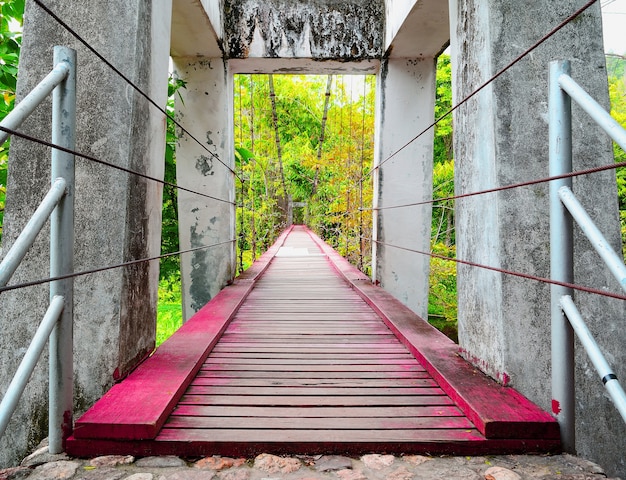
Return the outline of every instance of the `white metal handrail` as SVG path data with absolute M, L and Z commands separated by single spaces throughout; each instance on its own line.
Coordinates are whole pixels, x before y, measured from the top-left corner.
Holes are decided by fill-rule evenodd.
M 72 431 L 73 409 L 73 278 L 50 282 L 50 305 L 0 404 L 0 436 L 3 435 L 45 346 L 49 338 L 49 453 L 61 453 L 64 449 L 65 441 Z M 51 162 L 51 188 L 5 257 L 0 265 L 0 286 L 6 285 L 35 240 L 46 221 L 50 217 L 50 273 L 53 278 L 73 272 L 74 218 L 74 155 L 53 147 Z M 54 50 L 53 69 L 14 109 L 0 124 L 1 126 L 14 131 L 19 126 L 52 91 L 52 143 L 70 151 L 75 149 L 76 111 L 76 53 L 73 49 L 56 46 Z M 8 138 L 8 134 L 0 131 L 0 144 Z
M 37 236 L 66 192 L 67 182 L 62 178 L 56 178 L 53 183 L 52 186 L 29 221 L 20 234 L 0 264 L 0 287 L 5 286 L 9 281 L 30 248 L 33 244 Z
M 58 296 L 53 299 L 26 352 L 12 380 L 3 397 L 0 407 L 0 435 L 4 433 L 11 417 L 17 406 L 20 398 L 41 355 L 51 333 L 53 329 L 56 325 L 64 307 L 64 297 Z
M 575 451 L 575 390 L 574 367 L 574 333 L 577 335 L 600 377 L 611 399 L 626 423 L 626 395 L 617 378 L 590 332 L 572 299 L 574 290 L 565 286 L 551 285 L 552 388 L 553 408 L 560 426 L 563 446 L 566 451 Z M 578 224 L 621 286 L 626 292 L 626 268 L 623 261 L 609 244 L 572 192 L 572 178 L 568 177 L 550 181 L 550 240 L 551 278 L 559 282 L 573 284 L 573 221 Z M 626 131 L 579 85 L 570 76 L 570 61 L 558 61 L 550 63 L 549 105 L 550 177 L 572 173 L 571 106 L 572 99 L 622 148 L 626 150 Z
M 69 76 L 70 72 L 70 65 L 66 62 L 58 62 L 54 67 L 52 71 L 27 95 L 14 108 L 0 123 L 3 127 L 15 130 L 32 114 L 36 107 L 44 101 L 51 92 Z M 0 134 L 0 144 L 4 143 L 10 135 L 6 132 L 2 131 Z

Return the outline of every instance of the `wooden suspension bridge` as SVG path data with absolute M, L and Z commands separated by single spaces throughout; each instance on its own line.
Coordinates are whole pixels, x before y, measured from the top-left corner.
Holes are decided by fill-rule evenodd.
M 67 445 L 68 453 L 79 456 L 110 454 L 156 455 L 251 455 L 265 450 L 277 453 L 361 453 L 371 451 L 399 453 L 464 454 L 551 452 L 560 450 L 559 428 L 554 419 L 510 387 L 501 386 L 464 361 L 457 352 L 459 347 L 380 288 L 305 227 L 296 226 L 284 232 L 273 247 L 231 285 L 224 289 L 121 383 L 116 385 L 77 421 Z

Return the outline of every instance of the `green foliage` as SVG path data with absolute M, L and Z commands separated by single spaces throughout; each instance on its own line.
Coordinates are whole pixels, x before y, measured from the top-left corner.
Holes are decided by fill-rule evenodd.
M 455 341 L 457 340 L 457 297 L 456 264 L 441 258 L 431 257 L 430 265 L 431 273 L 429 279 L 429 301 L 428 316 L 429 322 L 435 326 Z M 455 258 L 456 254 L 456 250 L 455 246 L 447 246 L 442 243 L 432 244 L 432 253 L 450 258 Z
M 607 63 L 607 67 L 609 88 L 609 94 L 611 105 L 611 115 L 619 124 L 626 128 L 626 57 L 617 55 L 607 55 L 606 59 Z M 618 168 L 616 172 L 620 213 L 623 253 L 626 260 L 626 167 Z M 613 143 L 615 161 L 619 163 L 626 162 L 626 152 L 615 143 Z
M 450 56 L 446 54 L 441 54 L 437 60 L 436 89 L 435 118 L 440 120 L 435 127 L 434 136 L 434 161 L 435 165 L 451 160 L 453 157 L 453 142 L 452 115 L 450 114 L 441 119 L 452 107 L 451 71 Z
M 0 88 L 2 91 L 4 102 L 0 102 L 0 107 L 2 114 L 6 114 L 12 108 L 7 108 L 13 103 L 17 77 L 17 71 L 21 41 L 21 34 L 22 20 L 24 8 L 24 0 L 13 0 L 11 1 L 0 1 Z
M 0 93 L 2 97 L 0 101 L 0 120 L 4 119 L 7 114 L 13 109 L 15 97 L 19 56 L 21 45 L 21 35 L 24 7 L 24 0 L 0 1 Z M 9 140 L 0 146 L 0 241 L 2 236 L 2 229 L 6 192 L 8 161 L 8 154 L 10 142 Z
M 160 260 L 160 278 L 158 296 L 156 345 L 158 346 L 176 331 L 182 324 L 182 306 L 181 291 L 180 258 L 177 254 Z M 161 253 L 165 254 L 179 251 L 177 188 L 165 185 L 163 191 L 161 249 Z M 177 139 L 175 122 L 168 118 L 166 135 L 164 180 L 172 184 L 176 184 L 176 149 Z M 170 75 L 168 86 L 168 101 L 166 109 L 170 116 L 175 116 L 174 99 L 180 88 L 185 88 L 185 82 Z
M 442 243 L 447 246 L 451 246 L 455 244 L 454 214 L 454 200 L 443 200 L 445 199 L 454 196 L 454 162 L 451 158 L 440 163 L 434 164 L 433 175 L 433 199 L 434 199 L 431 230 L 431 240 L 433 244 Z
M 362 204 L 365 208 L 371 205 L 372 179 L 368 176 L 362 183 L 358 181 L 371 168 L 373 155 L 374 85 L 372 76 L 352 77 L 334 76 L 323 140 L 320 145 L 323 121 L 327 76 L 273 75 L 279 144 L 287 194 L 293 201 L 305 203 L 306 207 L 297 210 L 296 215 L 354 263 L 366 270 L 370 268 L 369 243 L 360 241 L 361 233 L 368 237 L 371 229 L 371 212 L 359 214 L 358 209 Z M 267 248 L 286 225 L 287 213 L 280 172 L 268 77 L 264 75 L 236 75 L 235 80 L 235 109 L 236 168 L 244 184 L 237 183 L 237 205 L 245 207 L 238 209 L 238 245 L 240 269 L 245 268 L 242 252 L 251 251 L 251 261 Z M 347 210 L 357 214 L 346 215 Z
M 173 334 L 182 324 L 181 288 L 180 277 L 176 277 L 161 279 L 159 283 L 159 287 L 157 313 L 157 321 L 156 344 L 157 347 Z
M 163 190 L 162 224 L 161 253 L 164 254 L 179 251 L 177 188 L 166 185 Z M 165 152 L 165 165 L 164 180 L 171 184 L 176 184 L 176 155 L 175 157 L 177 139 L 175 123 L 168 117 L 167 126 Z M 176 255 L 160 259 L 160 279 L 180 278 L 180 257 Z M 168 86 L 168 101 L 166 109 L 170 116 L 174 116 L 174 99 L 180 88 L 185 88 L 185 82 L 170 75 Z
M 430 323 L 454 340 L 457 341 L 457 308 L 456 263 L 440 258 L 431 257 L 430 266 L 428 319 Z M 436 124 L 434 136 L 433 199 L 437 200 L 454 196 L 454 165 L 452 143 L 452 116 L 448 115 Z M 454 200 L 441 200 L 433 202 L 431 230 L 431 252 L 449 258 L 456 258 L 454 216 Z M 443 54 L 437 59 L 435 118 L 441 118 L 452 106 L 450 56 Z
M 431 257 L 431 268 L 434 274 L 430 280 L 430 294 L 432 298 L 431 307 L 428 314 L 438 315 L 442 317 L 447 321 L 452 322 L 456 321 L 456 264 L 439 257 Z M 432 245 L 432 253 L 442 257 L 455 258 L 456 250 L 455 246 L 447 246 L 441 243 Z

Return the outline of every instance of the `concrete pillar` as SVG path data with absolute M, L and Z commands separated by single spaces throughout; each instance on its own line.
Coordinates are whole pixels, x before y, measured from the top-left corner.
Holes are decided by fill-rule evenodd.
M 52 67 L 52 47 L 58 43 L 78 50 L 78 116 L 76 142 L 78 150 L 108 162 L 162 178 L 165 128 L 164 116 L 83 46 L 34 2 L 27 2 L 17 95 L 22 98 Z M 74 361 L 75 409 L 78 413 L 91 405 L 117 379 L 123 376 L 154 349 L 158 270 L 158 261 L 79 277 L 75 281 Z M 75 271 L 80 271 L 158 255 L 160 250 L 161 185 L 82 159 L 76 158 L 76 195 Z M 162 106 L 166 103 L 171 0 L 147 2 L 122 0 L 104 3 L 51 0 L 45 4 L 107 59 Z M 7 252 L 50 184 L 50 151 L 36 144 L 16 138 L 12 140 L 2 250 Z M 48 304 L 48 285 L 44 285 L 3 293 L 0 302 L 0 393 L 5 390 Z M 44 356 L 33 376 L 17 412 L 0 442 L 0 467 L 13 465 L 47 433 L 47 360 Z M 47 278 L 49 274 L 49 235 L 46 230 L 40 236 L 32 252 L 14 276 L 12 283 Z M 50 139 L 50 102 L 46 102 L 22 128 L 27 134 L 46 140 Z
M 233 139 L 233 98 L 232 75 L 222 58 L 174 58 L 175 73 L 187 83 L 186 88 L 180 90 L 182 101 L 177 98 L 176 115 L 181 124 L 200 144 L 189 135 L 181 132 L 176 153 L 178 183 L 188 189 L 210 195 L 219 201 L 184 191 L 178 192 L 180 249 L 184 250 L 220 244 L 181 255 L 181 266 L 184 318 L 188 319 L 235 277 L 235 240 L 234 176 L 230 169 L 234 168 Z
M 455 182 L 458 195 L 548 176 L 548 65 L 551 60 L 572 59 L 573 77 L 603 104 L 609 106 L 599 4 L 596 4 L 454 113 L 456 175 Z M 494 377 L 513 386 L 546 409 L 551 411 L 550 324 L 549 286 L 540 283 L 470 267 L 458 265 L 459 318 L 459 341 L 466 357 Z M 450 0 L 454 104 L 463 99 L 582 5 L 582 0 L 522 2 L 484 2 L 476 0 Z M 548 184 L 544 184 L 456 201 L 457 254 L 460 259 L 549 278 L 549 227 Z M 626 428 L 603 391 L 603 386 L 584 353 L 577 347 L 577 452 L 613 470 L 610 474 L 625 474 Z M 593 332 L 621 379 L 626 376 L 626 331 L 624 327 L 625 303 L 578 292 L 575 297 Z M 614 171 L 574 179 L 574 189 L 616 250 L 621 252 Z M 579 108 L 574 108 L 574 170 L 613 163 L 610 142 Z M 601 289 L 621 291 L 609 274 L 600 270 L 601 262 L 586 240 L 577 232 L 575 282 Z
M 434 58 L 418 59 L 390 58 L 382 63 L 377 85 L 376 130 L 376 162 L 383 165 L 375 171 L 374 184 L 374 208 L 382 208 L 404 205 L 432 199 L 432 181 L 433 129 L 428 131 L 418 139 L 398 152 L 402 147 L 433 122 L 434 114 L 435 82 L 436 68 Z M 374 237 L 379 243 L 373 242 L 373 279 L 388 291 L 422 317 L 427 318 L 428 294 L 429 257 L 393 247 L 397 246 L 424 252 L 429 252 L 431 225 L 431 204 L 374 211 Z

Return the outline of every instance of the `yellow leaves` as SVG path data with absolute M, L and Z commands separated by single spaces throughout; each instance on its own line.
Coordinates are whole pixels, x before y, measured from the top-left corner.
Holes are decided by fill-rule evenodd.
M 10 105 L 13 100 L 15 99 L 15 95 L 14 92 L 6 91 L 7 90 L 3 91 L 3 98 L 6 105 Z

